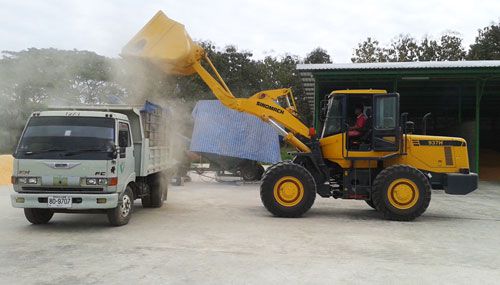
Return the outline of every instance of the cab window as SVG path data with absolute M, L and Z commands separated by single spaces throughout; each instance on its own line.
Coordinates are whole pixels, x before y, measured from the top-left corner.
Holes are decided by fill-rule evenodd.
M 343 116 L 343 107 L 344 97 L 336 97 L 331 100 L 328 104 L 328 112 L 326 118 L 322 137 L 330 136 L 342 132 Z
M 131 145 L 131 139 L 130 135 L 129 126 L 127 123 L 119 122 L 119 130 L 118 139 L 119 147 L 130 147 Z
M 386 98 L 378 98 L 377 103 L 377 112 L 376 116 L 375 128 L 381 130 L 394 129 L 396 126 L 396 104 L 397 102 L 396 97 L 390 97 Z

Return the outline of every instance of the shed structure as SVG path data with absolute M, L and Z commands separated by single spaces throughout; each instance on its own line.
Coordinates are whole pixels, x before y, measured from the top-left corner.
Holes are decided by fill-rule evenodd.
M 319 119 L 319 109 L 320 101 L 333 90 L 346 89 L 384 89 L 391 92 L 399 92 L 401 100 L 401 112 L 408 112 L 410 120 L 415 122 L 417 134 L 421 129 L 423 116 L 430 111 L 432 115 L 427 125 L 428 134 L 434 134 L 463 137 L 467 140 L 468 144 L 471 167 L 475 172 L 481 170 L 481 178 L 498 180 L 500 176 L 500 60 L 492 61 L 393 62 L 387 63 L 312 64 L 299 64 L 297 68 L 300 74 L 306 97 L 314 114 L 314 126 L 318 129 L 322 127 Z

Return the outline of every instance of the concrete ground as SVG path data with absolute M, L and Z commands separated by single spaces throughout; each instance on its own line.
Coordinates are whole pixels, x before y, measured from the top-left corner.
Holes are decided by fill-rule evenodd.
M 500 185 L 482 183 L 479 191 L 463 197 L 448 196 L 435 191 L 429 208 L 425 214 L 414 222 L 395 222 L 382 220 L 377 213 L 362 202 L 317 198 L 316 203 L 305 217 L 297 219 L 273 218 L 261 204 L 257 184 L 240 185 L 197 181 L 178 187 L 171 187 L 167 204 L 162 209 L 143 209 L 137 200 L 133 218 L 127 226 L 117 228 L 109 227 L 105 215 L 56 214 L 50 224 L 42 226 L 29 225 L 21 210 L 12 208 L 9 201 L 10 187 L 0 187 L 0 283 L 5 284 L 37 283 L 44 284 L 70 284 L 74 283 L 117 284 L 123 283 L 134 284 L 204 283 L 213 284 L 314 284 L 351 283 L 415 284 L 428 283 L 473 284 L 498 284 L 500 277 Z

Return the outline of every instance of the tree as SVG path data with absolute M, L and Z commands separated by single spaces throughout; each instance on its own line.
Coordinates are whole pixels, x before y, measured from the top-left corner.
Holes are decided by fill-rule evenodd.
M 464 60 L 466 54 L 462 44 L 462 39 L 457 32 L 449 31 L 441 36 L 439 42 L 427 36 L 426 36 L 419 42 L 409 35 L 402 34 L 394 38 L 388 47 L 380 47 L 378 41 L 370 38 L 359 44 L 352 59 L 352 62 L 397 62 L 422 61 Z
M 418 54 L 418 60 L 421 61 L 434 61 L 439 60 L 440 47 L 437 41 L 431 39 L 427 36 L 425 36 L 423 40 L 421 42 L 418 48 L 419 53 Z
M 418 61 L 418 49 L 419 49 L 417 41 L 414 38 L 407 34 L 401 34 L 393 39 L 391 43 L 389 48 L 384 49 L 384 56 L 388 61 L 393 62 L 403 62 Z
M 304 59 L 304 63 L 311 64 L 330 63 L 332 63 L 331 58 L 327 51 L 326 50 L 321 48 L 322 47 L 318 47 L 314 49 L 314 50 L 307 54 L 306 58 Z
M 497 24 L 492 24 L 478 31 L 478 35 L 475 40 L 475 43 L 471 45 L 468 53 L 467 58 L 473 60 L 500 60 L 500 22 Z
M 384 61 L 384 54 L 382 48 L 379 47 L 379 43 L 377 40 L 373 40 L 369 36 L 366 40 L 358 44 L 358 48 L 355 49 L 355 54 L 351 59 L 352 62 L 359 63 L 376 62 L 380 62 Z
M 449 32 L 445 34 L 440 37 L 440 43 L 438 51 L 438 60 L 443 61 L 451 61 L 464 60 L 466 56 L 466 52 L 462 45 L 462 40 L 457 32 Z
M 32 49 L 15 52 L 5 50 L 0 61 L 0 96 L 2 104 L 0 104 L 0 133 L 7 133 L 11 135 L 3 137 L 0 143 L 1 151 L 11 151 L 28 116 L 35 110 L 43 110 L 49 105 L 74 105 L 80 103 L 107 103 L 110 96 L 121 97 L 125 96 L 125 90 L 111 81 L 112 75 L 112 69 L 107 58 L 88 51 L 65 51 L 54 49 Z

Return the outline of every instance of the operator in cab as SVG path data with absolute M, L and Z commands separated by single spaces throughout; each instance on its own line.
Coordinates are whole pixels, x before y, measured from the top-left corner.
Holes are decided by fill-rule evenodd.
M 361 136 L 367 121 L 367 117 L 366 116 L 363 112 L 364 107 L 362 104 L 358 104 L 357 106 L 356 104 L 355 110 L 354 112 L 356 117 L 356 121 L 354 126 L 349 127 L 348 136 L 349 137 L 359 137 Z

